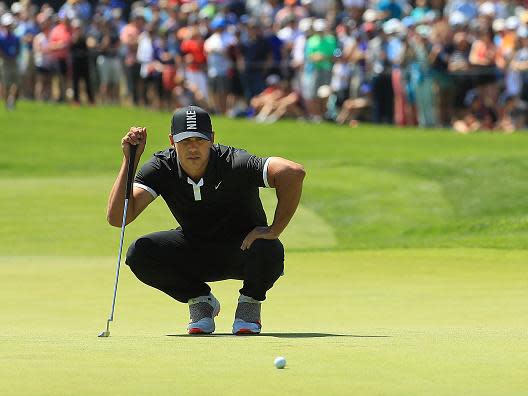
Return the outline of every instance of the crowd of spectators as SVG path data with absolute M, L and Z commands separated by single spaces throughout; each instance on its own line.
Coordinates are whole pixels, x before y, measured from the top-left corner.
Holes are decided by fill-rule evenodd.
M 354 127 L 361 121 L 426 127 L 451 126 L 461 134 L 485 129 L 509 132 L 525 127 L 525 104 L 528 98 L 528 1 L 430 0 L 143 0 L 131 2 L 116 0 L 68 0 L 62 4 L 21 0 L 17 2 L 0 2 L 0 94 L 9 110 L 14 109 L 18 96 L 43 101 L 66 101 L 73 105 L 96 104 L 128 104 L 168 110 L 194 103 L 214 113 L 237 117 L 253 117 L 258 122 L 274 122 L 284 116 L 310 122 L 332 121 Z

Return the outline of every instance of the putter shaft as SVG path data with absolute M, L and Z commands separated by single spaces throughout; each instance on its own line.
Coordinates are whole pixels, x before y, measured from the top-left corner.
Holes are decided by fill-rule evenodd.
M 119 276 L 122 251 L 126 222 L 128 206 L 131 191 L 132 179 L 134 171 L 134 162 L 137 149 L 137 145 L 132 145 L 130 148 L 130 154 L 127 166 L 127 174 L 125 198 L 121 230 L 116 270 L 111 311 L 107 322 L 106 331 L 102 332 L 98 337 L 108 337 L 110 333 L 109 328 L 110 322 L 113 321 L 117 291 Z

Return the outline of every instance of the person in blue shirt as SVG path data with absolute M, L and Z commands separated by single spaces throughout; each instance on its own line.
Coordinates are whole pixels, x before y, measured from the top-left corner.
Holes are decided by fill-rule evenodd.
M 395 0 L 381 0 L 378 5 L 378 9 L 385 14 L 385 20 L 389 20 L 393 18 L 401 19 L 403 12 L 402 8 L 399 3 Z
M 444 15 L 450 15 L 457 11 L 461 12 L 465 16 L 468 21 L 473 19 L 478 16 L 478 9 L 475 0 L 449 0 L 446 5 L 444 9 Z
M 34 37 L 41 32 L 34 17 L 30 16 L 26 10 L 23 11 L 18 13 L 18 18 L 15 13 L 16 24 L 13 33 L 20 39 L 20 52 L 18 56 L 18 67 L 19 75 L 24 77 L 20 79 L 20 90 L 22 95 L 31 97 L 33 95 L 35 80 L 35 72 L 32 46 Z
M 68 0 L 60 7 L 58 14 L 60 18 L 64 15 L 69 15 L 72 19 L 76 18 L 79 19 L 85 23 L 89 21 L 92 16 L 92 7 L 90 3 L 86 0 Z
M 17 62 L 17 58 L 20 52 L 20 39 L 14 34 L 15 20 L 13 16 L 9 13 L 5 13 L 0 19 L 1 30 L 0 31 L 0 74 L 2 85 L 2 92 L 0 94 L 5 100 L 6 108 L 10 110 L 14 109 L 18 93 L 19 81 L 19 75 Z

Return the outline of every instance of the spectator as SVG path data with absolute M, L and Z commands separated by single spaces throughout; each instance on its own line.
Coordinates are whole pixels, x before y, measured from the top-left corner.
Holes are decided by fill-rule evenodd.
M 405 51 L 406 46 L 400 35 L 405 37 L 406 31 L 405 27 L 402 22 L 395 18 L 388 21 L 383 24 L 383 30 L 387 37 L 387 58 L 391 65 L 391 80 L 394 97 L 394 122 L 398 125 L 402 126 L 407 124 L 406 119 L 406 98 L 404 72 L 402 74 L 402 66 L 404 62 Z
M 280 43 L 279 47 L 281 51 L 279 61 L 280 63 L 277 65 L 278 73 L 286 79 L 291 80 L 295 74 L 292 65 L 292 55 L 295 40 L 299 34 L 297 27 L 297 23 L 293 17 L 286 20 L 286 24 L 276 32 L 276 37 Z
M 286 116 L 295 117 L 299 120 L 305 120 L 305 114 L 301 96 L 298 91 L 293 90 L 289 81 L 284 79 L 281 83 L 281 87 L 284 95 L 276 101 L 273 102 L 273 107 L 270 114 L 265 118 L 265 122 L 269 123 L 273 123 Z
M 265 77 L 272 64 L 272 50 L 270 45 L 264 36 L 260 24 L 255 20 L 250 20 L 246 26 L 247 39 L 243 40 L 240 46 L 240 50 L 241 54 L 239 66 L 241 70 L 242 83 L 244 90 L 245 97 L 248 102 L 254 97 L 262 92 L 265 86 Z
M 101 37 L 97 46 L 98 52 L 97 61 L 97 70 L 100 78 L 99 95 L 101 102 L 105 104 L 110 103 L 117 103 L 119 99 L 119 91 L 120 77 L 122 73 L 121 68 L 121 62 L 119 55 L 120 42 L 118 33 L 110 22 L 103 22 L 101 29 Z
M 468 39 L 468 33 L 461 31 L 454 34 L 453 39 L 453 52 L 449 58 L 448 63 L 448 70 L 453 79 L 453 83 L 455 87 L 454 98 L 454 106 L 459 109 L 464 106 L 464 99 L 467 92 L 472 87 L 472 82 L 468 74 L 470 70 L 469 55 L 471 46 Z
M 345 47 L 343 48 L 344 56 L 348 58 L 351 65 L 351 78 L 350 83 L 349 98 L 357 98 L 361 89 L 366 91 L 370 91 L 367 76 L 367 53 L 369 42 L 369 33 L 375 30 L 373 23 L 365 23 L 360 27 L 356 36 L 351 45 Z
M 124 47 L 124 65 L 127 82 L 128 92 L 129 96 L 131 94 L 133 98 L 133 103 L 138 106 L 139 102 L 140 64 L 137 59 L 138 45 L 139 36 L 143 29 L 145 24 L 145 20 L 141 9 L 136 9 L 132 14 L 132 21 L 123 28 L 120 34 L 120 40 Z
M 176 50 L 169 41 L 168 32 L 160 34 L 159 41 L 159 69 L 161 70 L 162 90 L 161 96 L 162 104 L 162 108 L 171 111 L 174 109 L 174 96 L 171 94 L 176 86 L 176 75 L 177 71 L 176 64 Z
M 37 19 L 41 32 L 36 35 L 33 41 L 34 62 L 36 69 L 36 78 L 34 94 L 35 99 L 40 101 L 51 99 L 51 76 L 53 65 L 53 59 L 51 56 L 49 37 L 51 29 L 51 17 L 46 13 L 42 12 L 38 14 Z
M 99 0 L 97 3 L 94 14 L 100 15 L 104 20 L 110 20 L 112 17 L 112 12 L 114 8 L 110 5 L 110 0 Z
M 328 92 L 329 94 L 326 104 L 326 108 L 325 119 L 330 120 L 335 120 L 339 110 L 345 101 L 349 97 L 350 87 L 350 83 L 352 75 L 352 68 L 349 59 L 350 54 L 344 55 L 341 50 L 337 50 L 335 57 L 335 62 L 332 69 L 332 74 Z M 317 95 L 320 97 L 326 95 Z
M 410 15 L 416 23 L 420 24 L 425 18 L 427 14 L 431 9 L 428 4 L 426 0 L 416 0 L 416 5 L 411 12 Z
M 336 0 L 301 0 L 301 4 L 308 9 L 311 15 L 317 18 L 326 18 L 329 23 L 334 24 L 337 13 L 338 1 Z
M 469 59 L 470 63 L 476 72 L 477 78 L 476 76 L 475 84 L 481 88 L 485 97 L 493 98 L 494 89 L 493 85 L 496 79 L 495 72 L 495 66 L 496 48 L 493 39 L 493 31 L 488 27 L 484 26 L 479 29 L 477 39 L 472 43 Z
M 369 108 L 371 102 L 368 95 L 366 95 L 367 91 L 363 91 L 362 94 L 356 97 L 345 100 L 339 114 L 336 119 L 336 123 L 347 125 L 351 127 L 358 127 L 360 118 L 366 118 L 364 114 L 365 110 Z
M 4 97 L 6 107 L 8 111 L 13 110 L 15 106 L 18 94 L 19 84 L 19 76 L 17 62 L 17 57 L 20 52 L 20 39 L 14 34 L 15 20 L 12 14 L 6 12 L 0 19 L 1 30 L 0 31 L 0 72 L 2 87 L 2 91 L 0 95 Z
M 300 88 L 302 83 L 298 80 L 302 79 L 305 61 L 305 50 L 307 38 L 313 34 L 312 29 L 312 18 L 303 18 L 298 24 L 297 34 L 293 40 L 289 66 L 293 74 L 293 84 Z M 303 97 L 305 97 L 303 91 Z
M 176 107 L 183 107 L 195 104 L 203 108 L 207 107 L 206 99 L 196 85 L 188 81 L 185 77 L 184 73 L 177 73 L 175 79 L 176 84 L 174 89 L 172 93 L 176 103 Z
M 227 97 L 228 116 L 233 117 L 244 114 L 246 106 L 246 102 L 241 74 L 242 66 L 242 55 L 240 50 L 241 36 L 241 31 L 236 25 L 230 25 L 228 28 L 232 38 L 231 43 L 228 48 L 228 57 L 232 66 L 229 71 L 228 80 L 229 78 L 228 87 L 229 91 Z
M 18 57 L 19 74 L 24 77 L 21 83 L 20 89 L 22 94 L 27 97 L 33 97 L 33 89 L 35 82 L 35 71 L 32 44 L 35 35 L 39 33 L 39 29 L 34 16 L 29 10 L 20 3 L 16 2 L 12 4 L 11 9 L 16 21 L 16 27 L 14 30 L 14 34 L 19 38 L 21 45 L 20 53 Z
M 283 60 L 286 56 L 285 50 L 285 46 L 283 42 L 277 35 L 279 29 L 278 25 L 274 27 L 270 27 L 263 29 L 263 34 L 265 38 L 268 42 L 271 50 L 272 56 L 272 63 L 269 67 L 266 74 L 277 74 L 281 76 L 285 76 L 283 69 Z
M 321 121 L 325 110 L 323 102 L 317 97 L 317 90 L 323 85 L 329 85 L 331 80 L 332 66 L 334 55 L 337 49 L 337 42 L 335 36 L 327 31 L 328 26 L 326 21 L 322 19 L 316 19 L 313 24 L 313 28 L 314 34 L 307 39 L 305 52 L 306 60 L 304 71 L 304 83 L 305 89 L 303 93 L 308 109 L 313 121 L 317 122 Z
M 159 63 L 159 53 L 156 41 L 156 25 L 151 23 L 146 25 L 145 30 L 139 35 L 138 44 L 137 60 L 140 64 L 140 75 L 142 83 L 142 98 L 144 106 L 151 105 L 155 108 L 159 108 L 163 89 L 162 84 L 162 69 Z
M 86 0 L 67 0 L 59 10 L 58 14 L 59 18 L 80 19 L 84 24 L 91 18 L 92 14 L 92 10 L 90 2 Z
M 187 32 L 187 36 L 181 44 L 180 49 L 184 60 L 185 68 L 185 77 L 191 84 L 197 88 L 206 101 L 209 96 L 208 93 L 207 77 L 205 72 L 207 61 L 204 49 L 204 41 L 196 24 L 189 27 Z
M 497 122 L 496 129 L 498 131 L 506 133 L 512 133 L 524 126 L 526 122 L 526 118 L 525 116 L 527 108 L 525 103 L 521 102 L 518 96 L 512 95 L 505 93 L 501 98 L 499 102 L 499 118 Z
M 416 28 L 416 33 L 411 40 L 410 44 L 412 61 L 410 77 L 411 81 L 411 88 L 416 98 L 416 103 L 418 123 L 421 127 L 431 127 L 436 125 L 436 116 L 435 112 L 436 106 L 433 90 L 433 85 L 432 70 L 429 57 L 430 49 L 430 45 L 428 39 L 431 35 L 431 28 L 426 25 L 421 25 Z
M 383 14 L 383 19 L 388 20 L 394 18 L 401 19 L 403 12 L 401 5 L 395 0 L 379 0 L 377 8 Z
M 465 104 L 467 108 L 465 116 L 461 119 L 457 120 L 453 123 L 453 127 L 456 132 L 464 134 L 470 133 L 482 130 L 487 130 L 489 131 L 494 129 L 497 118 L 496 112 L 490 107 L 486 105 L 481 95 L 476 88 L 467 93 L 465 100 Z
M 475 0 L 448 0 L 444 9 L 444 15 L 448 16 L 452 15 L 456 12 L 460 13 L 464 17 L 466 21 L 474 20 L 478 15 L 478 9 Z
M 297 22 L 304 18 L 308 17 L 308 12 L 306 8 L 301 6 L 297 5 L 297 0 L 284 0 L 284 7 L 277 12 L 275 16 L 274 21 L 277 26 L 284 26 L 290 18 Z
M 50 32 L 49 47 L 54 63 L 54 67 L 53 74 L 58 78 L 59 84 L 59 96 L 58 101 L 62 102 L 66 100 L 66 90 L 68 83 L 68 78 L 70 71 L 70 67 L 71 45 L 72 37 L 71 20 L 74 14 L 70 12 L 61 14 L 59 22 Z
M 394 95 L 392 87 L 391 74 L 391 69 L 387 54 L 387 45 L 388 47 L 387 37 L 383 31 L 377 29 L 373 22 L 367 22 L 366 31 L 369 37 L 368 46 L 366 53 L 367 75 L 372 88 L 371 92 L 373 111 L 372 117 L 374 122 L 379 123 L 392 123 L 393 119 L 393 111 Z
M 524 26 L 518 29 L 518 42 L 511 62 L 509 66 L 511 73 L 515 73 L 517 78 L 516 80 L 521 82 L 515 87 L 509 87 L 510 93 L 507 88 L 507 93 L 513 94 L 518 93 L 520 97 L 523 101 L 528 101 L 528 28 Z M 520 92 L 511 90 L 520 87 Z
M 82 24 L 81 19 L 74 19 L 71 24 L 72 28 L 71 54 L 72 60 L 72 70 L 74 99 L 74 104 L 80 104 L 80 81 L 83 80 L 90 105 L 95 103 L 91 85 L 90 76 L 87 41 Z
M 454 50 L 452 43 L 452 36 L 450 28 L 446 23 L 442 21 L 435 24 L 432 31 L 431 42 L 432 46 L 430 52 L 428 60 L 431 65 L 432 78 L 434 86 L 433 89 L 434 94 L 438 99 L 436 102 L 438 106 L 436 117 L 437 121 L 441 126 L 448 127 L 451 125 L 453 112 L 453 108 L 452 104 L 454 100 L 455 91 L 453 81 L 448 71 L 449 60 Z
M 210 106 L 214 112 L 225 114 L 227 110 L 227 97 L 229 90 L 229 79 L 228 75 L 232 66 L 228 54 L 229 47 L 232 43 L 234 38 L 226 32 L 226 20 L 222 17 L 217 17 L 211 22 L 212 35 L 204 42 L 204 49 L 207 59 L 207 73 L 209 82 L 210 102 Z
M 510 17 L 500 25 L 496 23 L 501 19 L 497 19 L 493 24 L 494 30 L 497 29 L 498 36 L 494 43 L 497 49 L 495 59 L 495 64 L 499 69 L 504 70 L 512 55 L 515 48 L 517 37 L 516 33 L 519 26 L 518 19 L 515 17 Z
M 278 75 L 274 74 L 267 77 L 266 80 L 267 87 L 260 93 L 251 99 L 250 105 L 257 114 L 255 120 L 258 122 L 264 122 L 269 115 L 271 114 L 275 107 L 274 103 L 285 96 L 285 93 L 282 88 L 280 83 L 281 81 Z

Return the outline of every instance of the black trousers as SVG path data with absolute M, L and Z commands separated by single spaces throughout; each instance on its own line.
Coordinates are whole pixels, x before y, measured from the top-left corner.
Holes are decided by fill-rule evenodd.
M 74 101 L 79 102 L 80 98 L 79 83 L 82 78 L 85 83 L 87 95 L 89 99 L 90 103 L 94 103 L 94 96 L 92 90 L 88 60 L 87 58 L 84 60 L 74 60 L 72 66 L 74 97 Z
M 378 123 L 382 123 L 393 124 L 394 96 L 391 78 L 391 74 L 380 74 L 372 79 L 373 111 L 373 122 Z
M 268 240 L 258 239 L 254 241 L 250 249 L 242 251 L 239 243 L 194 243 L 186 239 L 181 229 L 157 232 L 142 237 L 133 242 L 127 252 L 126 262 L 139 280 L 162 291 L 178 301 L 185 303 L 191 298 L 208 295 L 212 289 L 205 283 L 229 279 L 236 279 L 243 280 L 243 286 L 240 293 L 260 301 L 265 300 L 267 292 L 283 272 L 284 264 L 284 251 L 282 243 L 278 240 Z
M 140 80 L 140 70 L 141 66 L 139 63 L 135 63 L 131 65 L 125 65 L 125 70 L 127 82 L 128 92 L 129 95 L 132 94 L 134 104 L 138 106 L 140 97 L 139 94 L 138 83 Z

